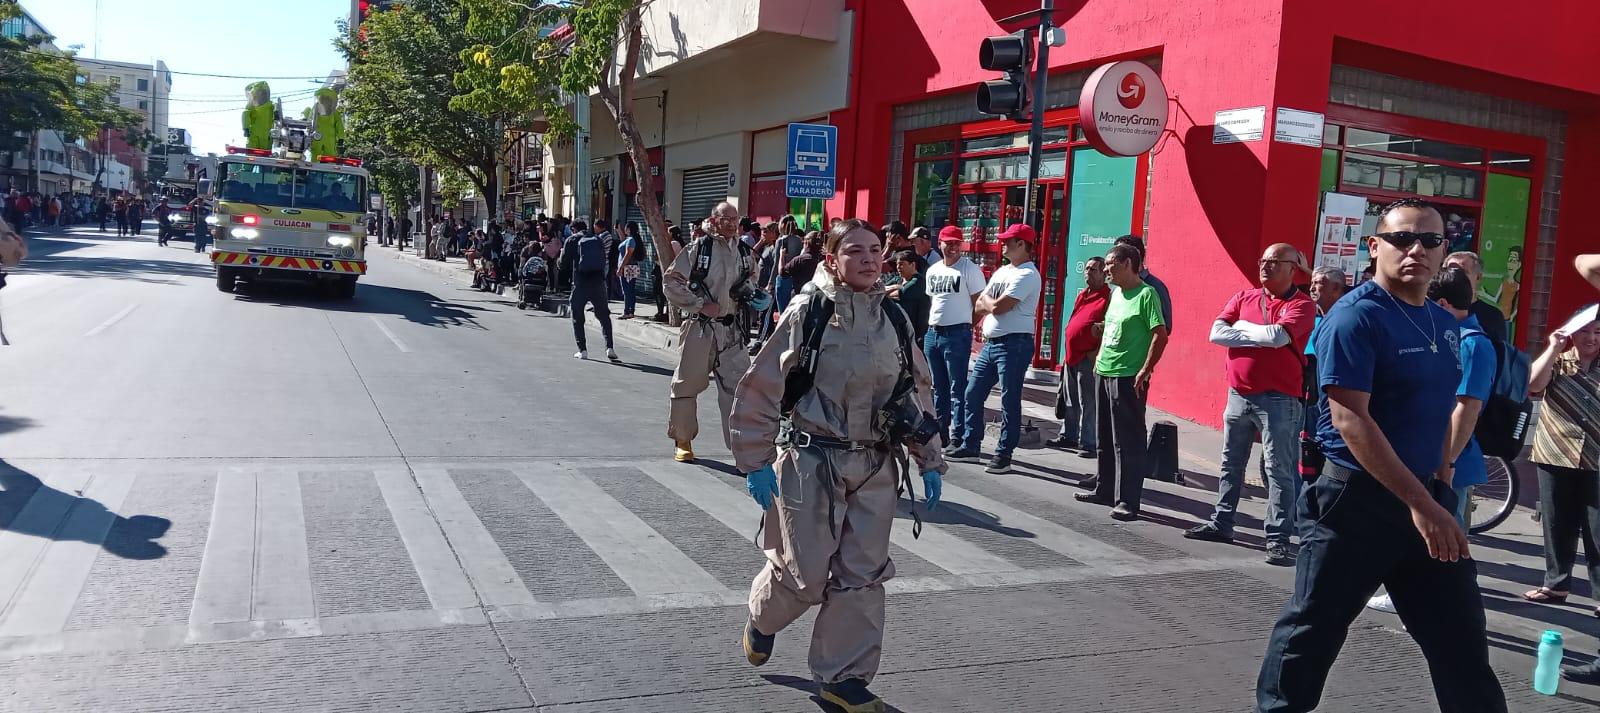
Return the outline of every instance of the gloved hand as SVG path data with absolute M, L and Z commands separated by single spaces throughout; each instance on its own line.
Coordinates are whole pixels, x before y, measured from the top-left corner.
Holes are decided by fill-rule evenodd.
M 754 310 L 759 312 L 765 310 L 772 305 L 773 299 L 771 295 L 763 290 L 756 292 L 749 302 L 749 306 Z
M 774 469 L 770 464 L 746 475 L 747 492 L 764 510 L 768 510 L 772 506 L 774 497 L 778 494 L 777 476 Z
M 922 477 L 924 485 L 925 505 L 926 510 L 930 511 L 934 510 L 940 499 L 942 488 L 942 477 L 939 472 L 930 470 L 922 472 Z

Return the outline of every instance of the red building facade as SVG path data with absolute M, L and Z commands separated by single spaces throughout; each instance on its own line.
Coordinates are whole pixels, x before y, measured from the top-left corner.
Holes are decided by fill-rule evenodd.
M 1573 256 L 1600 246 L 1581 209 L 1600 201 L 1600 46 L 1587 37 L 1600 23 L 1600 11 L 1584 0 L 1549 0 L 1535 12 L 1507 13 L 1503 4 L 1477 0 L 1424 0 L 1398 5 L 1371 0 L 1313 3 L 1280 0 L 1057 1 L 1068 43 L 1051 52 L 1044 170 L 1039 197 L 1045 209 L 1039 368 L 1057 368 L 1062 306 L 1070 305 L 1080 262 L 1126 232 L 1146 237 L 1151 267 L 1173 291 L 1175 330 L 1156 380 L 1152 405 L 1198 421 L 1218 423 L 1224 401 L 1223 350 L 1207 343 L 1208 326 L 1230 294 L 1253 283 L 1254 263 L 1268 244 L 1287 241 L 1315 255 L 1320 215 L 1329 195 L 1364 198 L 1369 228 L 1375 208 L 1398 197 L 1420 195 L 1445 209 L 1454 247 L 1483 253 L 1488 268 L 1480 298 L 1503 307 L 1522 347 L 1542 341 L 1546 327 L 1595 297 L 1570 268 Z M 997 21 L 1038 6 L 1031 0 L 850 0 L 856 15 L 850 106 L 828 117 L 840 130 L 840 191 L 827 213 L 964 228 L 978 257 L 997 260 L 992 236 L 1021 217 L 1028 127 L 976 113 L 975 85 L 994 76 L 975 61 L 981 38 L 1018 29 Z M 1077 92 L 1094 67 L 1123 58 L 1143 61 L 1158 69 L 1170 95 L 1168 132 L 1148 155 L 1104 157 L 1081 140 Z M 1279 107 L 1323 114 L 1326 123 L 1321 147 L 1275 141 L 1274 116 Z M 1219 144 L 1213 139 L 1217 113 L 1260 107 L 1266 134 L 1258 140 Z

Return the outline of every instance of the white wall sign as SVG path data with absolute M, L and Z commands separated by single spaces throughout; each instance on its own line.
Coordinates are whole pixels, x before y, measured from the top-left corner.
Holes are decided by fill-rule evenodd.
M 1318 148 L 1323 145 L 1324 115 L 1319 113 L 1279 107 L 1275 110 L 1274 133 L 1274 141 Z
M 1264 137 L 1265 123 L 1265 106 L 1220 110 L 1215 113 L 1214 121 L 1213 144 L 1221 144 L 1260 141 Z
M 1144 63 L 1135 61 L 1122 61 L 1101 66 L 1090 75 L 1081 92 L 1079 104 L 1086 139 L 1101 153 L 1113 156 L 1135 156 L 1149 151 L 1164 132 L 1168 116 L 1167 93 L 1161 80 L 1154 70 Z

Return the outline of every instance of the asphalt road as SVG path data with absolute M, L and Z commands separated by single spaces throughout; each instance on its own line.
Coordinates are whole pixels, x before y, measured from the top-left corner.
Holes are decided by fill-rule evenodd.
M 574 361 L 570 324 L 377 252 L 354 301 L 335 301 L 292 286 L 223 294 L 214 289 L 209 263 L 188 246 L 80 232 L 32 239 L 33 256 L 0 295 L 4 329 L 14 344 L 0 351 L 0 711 L 416 710 L 421 711 L 818 711 L 804 662 L 810 617 L 779 636 L 777 656 L 763 669 L 748 668 L 737 645 L 748 582 L 763 560 L 751 541 L 758 517 L 716 436 L 714 398 L 702 398 L 701 464 L 672 464 L 665 432 L 667 355 L 618 341 L 625 365 Z M 1069 498 L 1084 461 L 1038 455 L 1016 475 L 993 478 L 968 465 L 951 472 L 942 509 L 915 540 L 907 518 L 897 519 L 886 653 L 876 689 L 899 711 L 1246 711 L 1267 630 L 1290 590 L 1292 572 L 1262 565 L 1257 550 L 1184 542 L 1181 500 L 1203 505 L 1209 495 L 1158 485 L 1147 520 L 1123 525 Z M 1322 711 L 1435 711 L 1425 663 L 1393 617 L 1368 613 L 1355 626 L 1329 684 Z M 1573 685 L 1552 699 L 1529 690 L 1531 635 L 1547 623 L 1563 624 L 1592 654 L 1594 622 L 1582 609 L 1497 609 L 1492 656 L 1516 711 L 1592 710 L 1600 691 Z M 1524 540 L 1482 546 L 1506 592 L 1538 567 Z

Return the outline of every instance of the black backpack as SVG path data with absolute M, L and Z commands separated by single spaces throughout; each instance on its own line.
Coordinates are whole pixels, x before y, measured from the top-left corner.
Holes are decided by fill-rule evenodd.
M 607 272 L 607 262 L 605 254 L 605 247 L 600 237 L 590 233 L 584 233 L 577 239 L 577 258 L 575 272 L 579 274 L 603 274 Z
M 1497 368 L 1490 396 L 1484 403 L 1474 429 L 1474 434 L 1484 455 L 1498 457 L 1510 462 L 1519 457 L 1525 444 L 1532 415 L 1532 403 L 1528 388 L 1531 371 L 1531 361 L 1529 355 L 1508 342 L 1496 344 Z M 1494 342 L 1485 335 L 1487 341 Z

